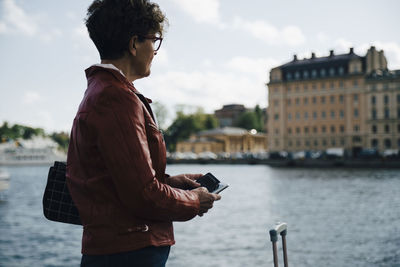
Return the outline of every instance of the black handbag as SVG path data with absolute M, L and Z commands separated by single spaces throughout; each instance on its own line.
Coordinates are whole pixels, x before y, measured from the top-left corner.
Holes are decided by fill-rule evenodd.
M 82 225 L 79 213 L 72 199 L 67 186 L 66 181 L 66 162 L 54 162 L 54 166 L 50 167 L 46 186 L 43 198 L 43 209 L 44 215 L 48 220 L 65 223 L 78 225 Z

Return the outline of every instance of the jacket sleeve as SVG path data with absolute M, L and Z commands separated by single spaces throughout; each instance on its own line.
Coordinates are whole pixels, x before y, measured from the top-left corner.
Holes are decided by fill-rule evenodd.
M 139 99 L 134 95 L 125 94 L 121 97 L 117 94 L 109 93 L 101 96 L 97 102 L 90 116 L 94 129 L 97 133 L 97 146 L 115 186 L 116 193 L 122 204 L 132 211 L 133 215 L 145 219 L 163 221 L 183 221 L 191 219 L 198 214 L 200 204 L 197 194 L 192 192 L 173 188 L 158 181 L 155 176 L 147 140 L 143 107 Z M 119 89 L 109 88 L 115 91 Z

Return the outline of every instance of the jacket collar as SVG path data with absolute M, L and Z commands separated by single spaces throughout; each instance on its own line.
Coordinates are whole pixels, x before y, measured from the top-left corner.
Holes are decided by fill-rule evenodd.
M 99 64 L 95 64 L 97 65 L 93 65 L 85 70 L 86 75 L 87 79 L 95 74 L 100 71 L 104 71 L 109 73 L 113 75 L 117 80 L 124 84 L 133 92 L 138 95 L 142 95 L 134 86 L 131 82 L 127 80 L 123 73 L 115 67 L 114 68 L 106 66 Z M 152 103 L 152 100 L 143 96 L 149 102 L 147 103 Z

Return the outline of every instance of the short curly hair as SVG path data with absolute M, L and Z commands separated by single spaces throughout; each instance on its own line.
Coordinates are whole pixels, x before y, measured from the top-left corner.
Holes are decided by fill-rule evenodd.
M 107 59 L 111 60 L 121 58 L 128 50 L 129 41 L 132 36 L 137 35 L 139 41 L 145 41 L 141 37 L 150 33 L 158 33 L 163 35 L 164 27 L 168 22 L 165 16 L 157 4 L 153 3 L 148 0 L 95 0 L 88 8 L 86 20 L 85 20 L 89 35 L 99 52 L 101 59 Z

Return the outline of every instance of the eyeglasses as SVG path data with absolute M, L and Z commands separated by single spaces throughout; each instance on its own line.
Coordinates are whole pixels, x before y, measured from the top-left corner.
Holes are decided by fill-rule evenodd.
M 157 52 L 161 46 L 162 41 L 163 39 L 162 37 L 150 36 L 139 36 L 145 39 L 147 39 L 152 40 L 153 48 L 155 52 Z

